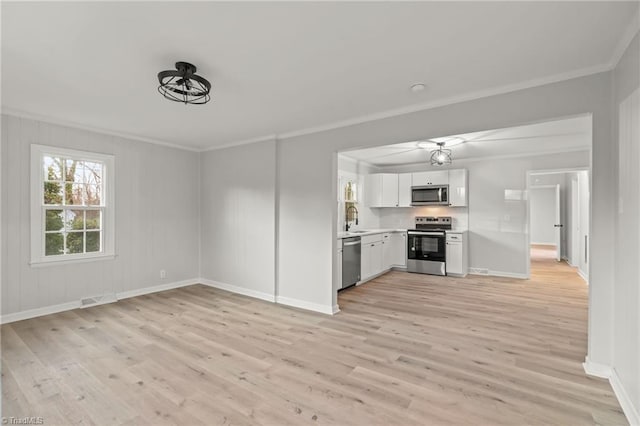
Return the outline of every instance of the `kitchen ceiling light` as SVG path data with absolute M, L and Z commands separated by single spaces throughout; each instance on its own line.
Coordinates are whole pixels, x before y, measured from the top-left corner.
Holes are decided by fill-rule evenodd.
M 410 88 L 413 93 L 414 91 L 414 93 L 423 91 L 426 87 L 425 84 L 421 83 L 415 83 L 417 84 L 413 84 Z
M 439 166 L 452 163 L 451 150 L 444 148 L 445 142 L 437 142 L 438 149 L 431 151 L 430 156 L 430 164 L 433 165 Z
M 210 99 L 210 94 L 211 85 L 208 80 L 196 74 L 197 67 L 187 62 L 177 62 L 175 65 L 176 70 L 169 70 L 158 72 L 158 80 L 160 84 L 157 89 L 165 98 L 169 100 L 186 104 L 206 104 Z

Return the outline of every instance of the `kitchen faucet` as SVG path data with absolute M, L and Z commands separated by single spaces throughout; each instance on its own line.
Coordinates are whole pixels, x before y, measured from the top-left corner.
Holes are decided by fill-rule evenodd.
M 357 208 L 353 205 L 350 205 L 346 207 L 345 214 L 345 231 L 349 232 L 350 227 L 349 222 L 349 212 L 350 212 L 352 208 L 355 212 L 355 225 L 358 225 L 358 212 Z

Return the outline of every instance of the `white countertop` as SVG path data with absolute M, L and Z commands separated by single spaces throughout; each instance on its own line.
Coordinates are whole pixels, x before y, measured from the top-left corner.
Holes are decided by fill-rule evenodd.
M 463 233 L 468 232 L 468 230 L 462 229 L 450 229 L 452 230 L 447 230 L 446 233 Z
M 406 229 L 370 229 L 368 230 L 360 230 L 353 232 L 343 232 L 345 231 L 338 232 L 337 239 L 341 239 L 346 238 L 360 236 L 372 235 L 385 233 L 402 232 L 406 232 Z

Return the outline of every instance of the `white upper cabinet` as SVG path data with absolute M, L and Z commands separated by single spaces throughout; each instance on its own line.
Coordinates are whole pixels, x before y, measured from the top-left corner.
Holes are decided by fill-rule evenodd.
M 468 174 L 466 169 L 454 169 L 449 171 L 449 199 L 451 207 L 464 207 L 468 206 L 468 193 L 467 189 L 468 185 Z
M 418 172 L 412 174 L 412 186 L 442 185 L 446 185 L 449 184 L 449 170 L 444 170 L 442 171 L 436 171 Z
M 368 207 L 398 207 L 398 174 L 393 174 L 383 173 L 381 174 L 375 174 L 367 175 L 365 181 L 365 190 L 366 194 L 365 201 Z
M 412 173 L 403 173 L 399 174 L 385 173 L 365 175 L 365 205 L 369 207 L 411 207 L 411 186 L 442 185 L 449 185 L 449 199 L 451 207 L 468 207 L 468 175 L 466 169 L 453 169 Z
M 411 207 L 411 195 L 412 177 L 411 173 L 398 174 L 398 207 Z

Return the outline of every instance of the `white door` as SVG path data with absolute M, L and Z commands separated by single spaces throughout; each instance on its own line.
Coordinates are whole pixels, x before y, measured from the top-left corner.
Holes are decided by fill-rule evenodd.
M 561 244 L 562 228 L 560 206 L 560 185 L 556 185 L 555 192 L 555 230 L 556 256 L 556 260 L 559 261 L 561 260 Z

